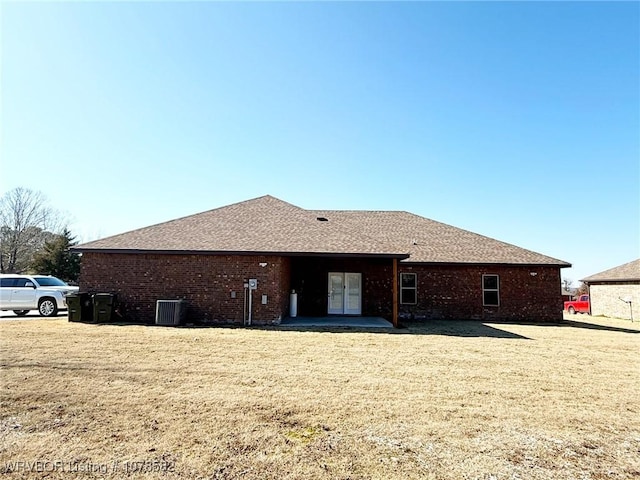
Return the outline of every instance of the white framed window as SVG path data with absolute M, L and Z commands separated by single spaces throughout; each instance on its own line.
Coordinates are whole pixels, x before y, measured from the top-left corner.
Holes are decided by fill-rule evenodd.
M 483 306 L 500 306 L 499 295 L 499 276 L 494 274 L 485 274 L 482 276 L 483 298 Z
M 417 274 L 413 273 L 400 273 L 400 303 L 412 305 L 417 303 Z

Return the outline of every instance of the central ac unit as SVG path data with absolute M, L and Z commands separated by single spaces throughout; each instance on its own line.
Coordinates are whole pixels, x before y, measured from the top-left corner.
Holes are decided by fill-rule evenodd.
M 179 325 L 184 321 L 186 314 L 186 304 L 185 300 L 157 300 L 155 324 L 158 325 Z

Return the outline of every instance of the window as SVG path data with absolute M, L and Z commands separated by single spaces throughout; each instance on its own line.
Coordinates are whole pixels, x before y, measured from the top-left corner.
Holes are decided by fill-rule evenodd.
M 68 286 L 67 283 L 66 283 L 59 279 L 54 277 L 34 277 L 37 282 L 40 286 L 54 286 L 58 287 L 63 286 Z
M 483 275 L 482 279 L 483 283 L 483 306 L 499 306 L 499 275 Z
M 414 273 L 400 273 L 400 304 L 417 304 L 417 275 Z
M 0 280 L 0 286 L 3 287 L 13 287 L 15 284 L 15 278 L 3 278 L 1 279 Z

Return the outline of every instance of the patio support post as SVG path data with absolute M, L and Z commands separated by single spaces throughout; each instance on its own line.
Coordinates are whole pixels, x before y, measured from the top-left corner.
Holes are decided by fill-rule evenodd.
M 398 326 L 398 267 L 397 262 L 399 261 L 395 257 L 393 260 L 393 315 L 392 322 L 394 327 L 397 328 Z

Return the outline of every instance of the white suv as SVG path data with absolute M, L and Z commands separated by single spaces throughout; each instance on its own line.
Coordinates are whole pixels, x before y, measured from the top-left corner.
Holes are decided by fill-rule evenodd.
M 59 309 L 67 309 L 65 294 L 78 292 L 78 287 L 70 286 L 56 277 L 39 275 L 0 274 L 0 310 L 13 310 L 16 315 L 24 316 L 31 310 L 38 310 L 41 316 L 49 317 L 57 315 Z

